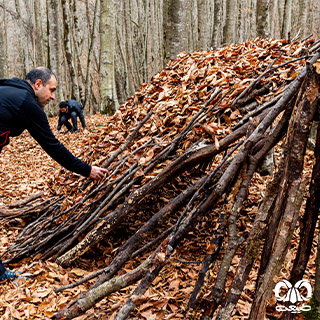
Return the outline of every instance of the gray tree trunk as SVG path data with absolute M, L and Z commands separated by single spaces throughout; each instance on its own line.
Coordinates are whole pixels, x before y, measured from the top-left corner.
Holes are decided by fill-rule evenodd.
M 24 43 L 23 41 L 23 37 L 20 37 L 18 41 L 20 42 L 20 47 L 21 47 L 23 51 L 24 63 L 24 70 L 26 74 L 30 69 L 30 65 L 31 66 L 29 57 L 28 48 L 28 39 L 25 39 Z M 15 7 L 17 14 L 18 18 L 17 20 L 21 30 L 22 35 L 23 34 L 25 34 L 22 23 L 22 18 L 20 4 L 20 0 L 15 0 Z
M 220 46 L 221 44 L 221 37 L 219 32 L 221 28 L 222 14 L 222 1 L 220 0 L 215 0 L 214 2 L 214 6 L 213 25 L 213 29 L 211 42 L 211 46 L 214 48 L 216 48 Z
M 36 58 L 36 65 L 39 65 L 44 66 L 45 64 L 45 56 L 43 46 L 43 31 L 40 18 L 41 18 L 41 1 L 39 0 L 34 0 L 34 9 L 35 29 L 35 38 Z
M 308 5 L 309 1 L 307 0 L 299 0 L 299 9 L 298 24 L 301 29 L 301 32 L 302 36 L 303 36 L 307 35 L 308 31 L 307 30 L 307 25 L 308 9 Z
M 201 50 L 208 50 L 210 45 L 210 37 L 209 32 L 210 32 L 209 28 L 208 13 L 208 5 L 207 0 L 197 0 L 198 18 L 198 44 L 197 48 Z
M 280 36 L 280 23 L 279 8 L 279 4 L 277 0 L 271 0 L 269 4 L 270 25 L 270 36 L 274 38 L 279 38 Z
M 70 39 L 72 46 L 74 50 L 75 69 L 77 80 L 79 92 L 79 98 L 81 103 L 84 104 L 86 99 L 85 92 L 85 82 L 86 82 L 81 61 L 82 55 L 81 49 L 81 45 L 85 36 L 86 32 L 80 29 L 77 8 L 77 1 L 71 0 L 70 3 L 70 11 L 71 17 L 70 22 Z M 89 28 L 87 37 L 88 45 L 89 46 L 91 39 L 90 32 L 91 28 Z M 89 16 L 87 20 L 90 20 Z
M 164 23 L 165 45 L 165 63 L 169 60 L 174 58 L 177 54 L 184 50 L 184 51 L 188 51 L 188 16 L 190 4 L 190 0 L 164 0 Z
M 235 32 L 237 17 L 237 1 L 235 0 L 226 0 L 226 13 L 225 24 L 223 30 L 223 43 L 224 45 L 229 44 L 233 42 L 235 42 Z
M 262 38 L 266 38 L 269 36 L 268 19 L 268 0 L 259 0 L 257 1 L 256 14 L 257 36 Z
M 287 38 L 289 35 L 291 31 L 291 27 L 292 9 L 292 0 L 285 0 L 284 6 L 283 19 L 281 37 L 283 38 Z
M 68 5 L 67 0 L 61 0 L 63 16 L 64 42 L 63 40 L 64 46 L 66 59 L 70 78 L 71 92 L 71 98 L 79 101 L 80 99 L 79 87 L 76 70 L 75 67 L 75 61 L 74 57 L 72 53 L 71 45 L 70 24 L 69 25 L 70 18 L 68 10 Z
M 1 15 L 0 15 L 2 19 L 1 18 L 2 24 L 1 22 L 0 39 L 0 78 L 5 78 L 6 76 L 7 71 L 6 69 L 7 63 L 6 58 L 6 54 L 5 49 L 6 51 L 6 47 L 5 36 L 6 38 L 5 32 L 3 32 L 5 29 L 5 23 L 6 25 L 5 16 L 5 10 L 2 10 Z
M 96 35 L 97 21 L 97 16 L 99 0 L 96 0 L 95 3 L 94 13 L 92 29 L 90 37 L 90 41 L 88 53 L 87 64 L 86 72 L 85 93 L 84 108 L 87 109 L 91 95 L 91 85 L 90 87 L 91 81 L 91 70 L 93 55 L 93 50 L 95 42 Z
M 63 60 L 61 56 L 61 49 L 60 45 L 61 41 L 60 33 L 59 20 L 55 17 L 59 17 L 59 2 L 52 0 L 47 0 L 47 12 L 48 28 L 47 32 L 49 33 L 48 36 L 49 41 L 48 42 L 48 65 L 56 75 L 58 82 L 56 95 L 56 99 L 58 102 L 62 100 L 64 95 L 63 93 L 62 76 L 61 77 L 62 72 L 61 65 Z
M 114 23 L 112 11 L 113 0 L 100 0 L 100 10 L 101 14 L 100 19 L 100 67 L 99 71 L 100 83 L 100 111 L 109 115 L 113 114 L 115 110 L 117 99 L 115 87 L 114 59 L 114 42 L 115 36 L 113 31 L 114 29 Z

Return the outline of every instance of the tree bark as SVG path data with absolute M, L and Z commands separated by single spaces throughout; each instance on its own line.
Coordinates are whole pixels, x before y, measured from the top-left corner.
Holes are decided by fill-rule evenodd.
M 306 36 L 308 34 L 307 21 L 308 14 L 309 0 L 299 0 L 299 9 L 298 24 L 300 27 L 302 31 L 302 36 Z
M 208 15 L 208 5 L 207 0 L 197 0 L 198 24 L 198 43 L 197 48 L 200 50 L 208 50 L 209 48 L 210 41 L 209 32 L 209 25 L 207 17 Z
M 79 85 L 78 82 L 77 75 L 74 62 L 75 60 L 72 53 L 71 46 L 70 24 L 67 22 L 70 21 L 70 17 L 68 11 L 68 0 L 62 0 L 61 2 L 62 6 L 63 18 L 63 27 L 64 33 L 63 31 L 64 36 L 63 40 L 66 59 L 70 78 L 71 86 L 71 98 L 79 101 L 80 99 Z
M 222 7 L 222 1 L 220 0 L 215 0 L 214 3 L 214 9 L 213 24 L 213 28 L 211 42 L 211 47 L 216 48 L 220 46 L 221 44 L 221 35 L 219 31 L 220 31 L 221 27 L 222 15 L 221 11 Z
M 100 81 L 100 106 L 99 108 L 100 112 L 110 115 L 114 113 L 117 106 L 118 102 L 115 85 L 114 53 L 115 41 L 114 42 L 115 36 L 113 32 L 114 28 L 114 22 L 112 13 L 111 13 L 113 0 L 100 0 L 100 10 L 101 14 L 100 19 L 100 67 L 99 71 Z
M 43 31 L 40 18 L 41 16 L 41 4 L 40 0 L 34 0 L 34 9 L 35 29 L 35 36 L 36 56 L 36 65 L 45 66 L 45 56 L 43 46 Z
M 283 23 L 282 22 L 281 36 L 282 38 L 286 38 L 290 37 L 291 28 L 292 10 L 292 0 L 285 0 L 284 4 Z
M 22 43 L 23 39 L 22 36 L 21 38 L 19 38 L 21 48 L 22 47 L 24 59 L 24 68 L 25 74 L 30 71 L 30 65 L 31 67 L 30 61 L 28 49 L 28 38 L 26 42 L 27 43 Z M 15 0 L 15 7 L 18 17 L 18 25 L 20 25 L 21 31 L 23 35 L 24 33 L 24 31 L 22 25 L 22 20 L 20 4 L 20 0 Z
M 190 0 L 164 0 L 164 22 L 165 52 L 165 63 L 172 59 L 179 53 L 182 51 L 188 51 L 188 17 L 190 4 Z
M 231 44 L 231 43 L 236 41 L 235 36 L 235 35 L 237 16 L 238 11 L 237 10 L 237 1 L 235 0 L 226 0 L 226 14 L 225 23 L 223 29 L 223 39 L 222 43 L 225 45 Z
M 257 37 L 266 38 L 269 36 L 268 19 L 268 0 L 259 0 L 258 2 L 257 0 L 256 15 Z
M 6 76 L 6 66 L 7 64 L 5 52 L 6 44 L 5 39 L 5 35 L 3 31 L 4 29 L 5 31 L 5 26 L 6 22 L 4 18 L 5 10 L 3 9 L 0 15 L 2 19 L 0 34 L 0 78 L 5 78 Z
M 52 0 L 47 0 L 47 9 L 48 31 L 47 29 L 48 35 L 48 42 L 47 47 L 49 48 L 48 61 L 48 65 L 56 75 L 59 85 L 57 86 L 56 99 L 57 101 L 61 101 L 63 97 L 62 72 L 61 64 L 63 60 L 61 56 L 61 49 L 60 44 L 61 40 L 59 23 L 59 19 L 56 18 L 60 16 L 59 2 Z

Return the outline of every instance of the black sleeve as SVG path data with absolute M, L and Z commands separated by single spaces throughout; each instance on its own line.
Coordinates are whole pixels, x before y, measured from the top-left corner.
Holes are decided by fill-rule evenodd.
M 67 148 L 62 145 L 55 137 L 50 128 L 47 117 L 45 113 L 38 104 L 34 101 L 26 99 L 21 108 L 22 115 L 26 123 L 27 130 L 28 130 L 33 138 L 38 142 L 48 155 L 68 170 L 69 170 L 87 177 L 90 175 L 91 170 L 91 166 L 77 158 L 69 152 Z
M 61 128 L 62 126 L 61 120 L 62 116 L 61 112 L 59 112 L 59 116 L 57 128 L 58 132 Z

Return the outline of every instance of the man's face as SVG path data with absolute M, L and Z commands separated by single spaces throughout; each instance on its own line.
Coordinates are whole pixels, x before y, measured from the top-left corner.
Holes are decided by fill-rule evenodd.
M 39 79 L 35 82 L 33 86 L 34 88 L 35 94 L 38 100 L 38 103 L 42 108 L 50 102 L 50 101 L 55 99 L 55 94 L 57 82 L 55 76 L 52 75 L 49 81 L 47 82 L 46 86 L 43 85 L 42 80 Z
M 67 109 L 66 107 L 64 108 L 60 108 L 60 110 L 62 113 L 66 113 Z

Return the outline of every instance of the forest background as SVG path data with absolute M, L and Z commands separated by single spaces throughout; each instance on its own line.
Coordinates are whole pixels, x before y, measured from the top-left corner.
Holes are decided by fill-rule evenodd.
M 50 116 L 57 113 L 57 103 L 63 100 L 72 98 L 82 102 L 88 115 L 99 112 L 110 114 L 140 87 L 142 83 L 147 82 L 181 51 L 193 52 L 199 50 L 209 50 L 259 37 L 266 38 L 301 38 L 311 35 L 316 40 L 320 35 L 320 4 L 318 0 L 126 0 L 119 1 L 110 0 L 0 0 L 1 27 L 0 32 L 0 78 L 9 78 L 15 76 L 22 78 L 34 66 L 45 65 L 52 69 L 57 76 L 59 83 L 55 101 L 48 106 L 46 111 Z

